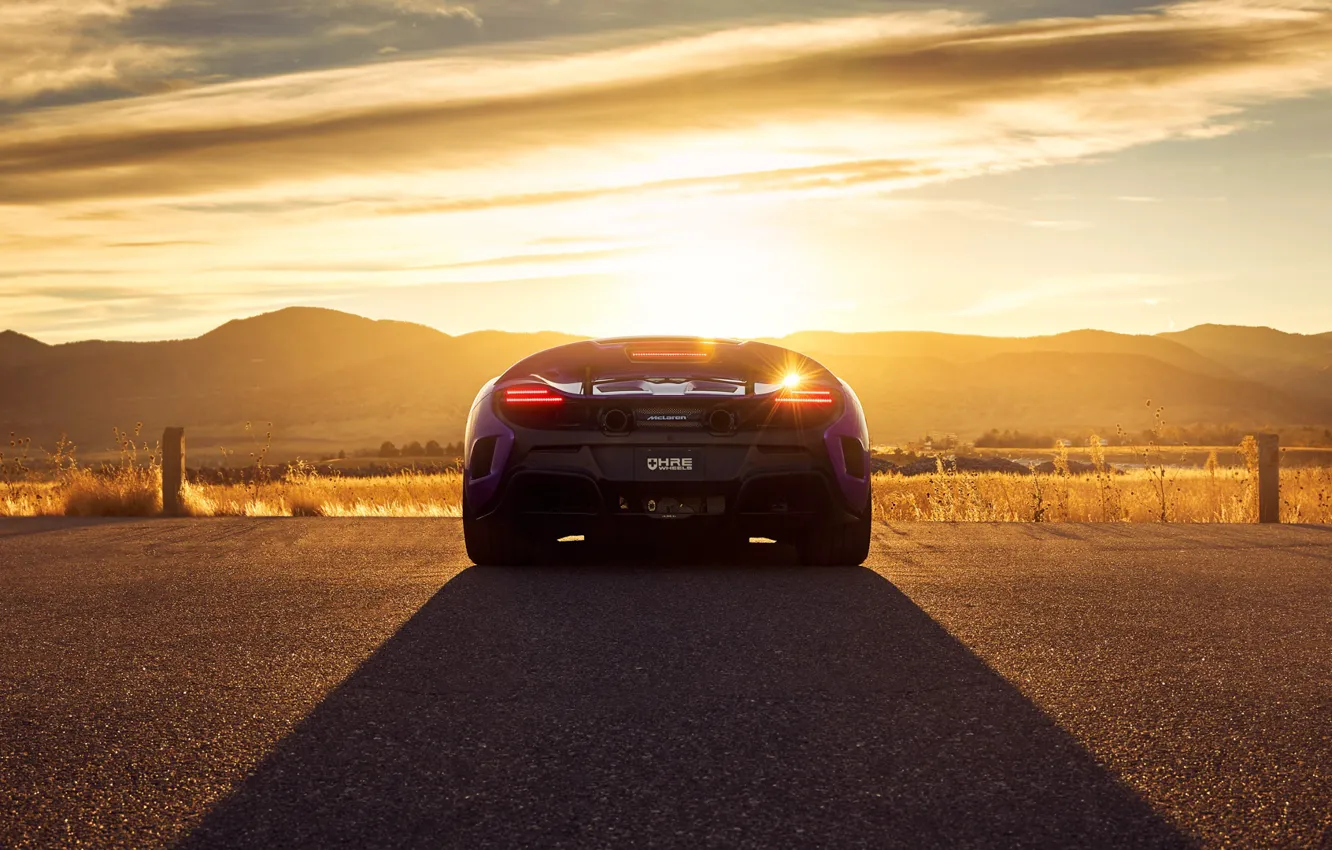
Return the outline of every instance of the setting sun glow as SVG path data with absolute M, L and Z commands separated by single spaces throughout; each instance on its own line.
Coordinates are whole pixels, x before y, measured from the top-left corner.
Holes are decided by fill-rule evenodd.
M 1324 290 L 1332 249 L 1320 230 L 1332 190 L 1332 4 L 1325 0 L 1190 0 L 1141 10 L 1126 1 L 964 11 L 943 5 L 867 15 L 863 3 L 740 4 L 434 3 L 356 0 L 335 4 L 257 4 L 234 33 L 223 2 L 31 0 L 0 16 L 7 39 L 0 51 L 0 312 L 14 328 L 53 343 L 89 335 L 143 340 L 201 333 L 225 318 L 302 304 L 423 323 L 454 334 L 485 328 L 601 335 L 645 332 L 767 337 L 804 329 L 919 329 L 1005 335 L 1049 333 L 1085 326 L 1148 334 L 1207 321 L 1321 330 L 1332 323 L 1332 305 L 1308 297 Z M 231 34 L 222 43 L 196 35 L 221 28 Z
M 805 276 L 810 270 L 800 252 L 799 237 L 779 230 L 716 216 L 703 218 L 688 225 L 675 218 L 657 238 L 657 243 L 632 259 L 623 272 L 633 296 L 621 315 L 608 315 L 605 320 L 622 325 L 629 332 L 660 333 L 686 333 L 691 335 L 737 337 L 787 333 L 801 328 L 801 305 L 809 296 L 805 289 Z

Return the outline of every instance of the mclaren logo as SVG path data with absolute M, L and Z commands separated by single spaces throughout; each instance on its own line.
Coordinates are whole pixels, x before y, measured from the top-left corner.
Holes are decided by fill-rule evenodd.
M 651 471 L 693 471 L 693 459 L 688 457 L 662 458 L 650 457 L 646 459 L 647 469 Z
M 644 417 L 647 422 L 671 422 L 688 421 L 691 417 L 687 414 L 649 414 Z

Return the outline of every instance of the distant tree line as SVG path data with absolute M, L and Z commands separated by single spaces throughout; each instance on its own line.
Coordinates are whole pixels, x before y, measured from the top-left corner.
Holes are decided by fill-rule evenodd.
M 1006 429 L 1001 432 L 999 429 L 992 429 L 976 438 L 975 446 L 979 448 L 1024 448 L 1041 449 L 1054 447 L 1058 438 L 1051 434 L 1017 431 Z
M 423 444 L 418 441 L 411 441 L 400 447 L 390 441 L 385 441 L 377 448 L 364 448 L 354 450 L 351 456 L 357 458 L 462 458 L 465 444 L 461 440 L 456 443 L 442 444 L 435 440 L 431 440 Z M 346 450 L 337 452 L 336 459 L 345 459 L 347 455 Z M 334 455 L 326 455 L 321 460 L 334 460 Z
M 1142 446 L 1153 442 L 1164 445 L 1237 446 L 1246 436 L 1265 429 L 1247 428 L 1230 425 L 1207 425 L 1179 426 L 1167 425 L 1156 431 L 1148 429 L 1132 432 L 1118 428 L 1096 429 L 1095 432 L 1111 446 Z M 981 435 L 974 441 L 977 448 L 1015 448 L 1046 449 L 1055 447 L 1062 438 L 1075 446 L 1088 444 L 1090 432 L 1069 431 L 1058 434 L 1047 432 L 1027 432 L 1009 429 L 1000 430 L 996 428 Z M 1332 428 L 1305 427 L 1273 429 L 1280 434 L 1282 444 L 1286 446 L 1332 447 Z
M 400 448 L 390 441 L 384 441 L 378 449 L 377 456 L 382 458 L 403 457 L 460 457 L 463 453 L 463 441 L 441 445 L 437 440 L 431 440 L 423 445 L 418 441 L 412 441 L 407 443 Z

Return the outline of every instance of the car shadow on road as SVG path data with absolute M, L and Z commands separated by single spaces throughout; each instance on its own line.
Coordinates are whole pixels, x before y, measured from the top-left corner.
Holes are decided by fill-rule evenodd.
M 90 526 L 121 525 L 127 526 L 136 523 L 144 523 L 144 518 L 71 517 L 59 516 L 41 516 L 37 517 L 0 517 L 0 540 L 7 538 L 57 532 L 64 532 Z
M 774 546 L 753 563 L 675 567 L 660 563 L 465 570 L 448 583 L 319 706 L 181 844 L 187 848 L 328 846 L 485 847 L 673 846 L 677 847 L 1180 846 L 1187 841 L 1018 691 L 879 575 L 868 569 L 791 567 Z

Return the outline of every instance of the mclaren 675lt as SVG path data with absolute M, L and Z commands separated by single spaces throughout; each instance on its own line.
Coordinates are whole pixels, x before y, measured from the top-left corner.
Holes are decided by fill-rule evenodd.
M 580 535 L 588 542 L 626 548 L 651 546 L 663 536 L 721 542 L 764 538 L 794 545 L 804 564 L 855 565 L 866 559 L 872 528 L 867 424 L 853 389 L 818 363 L 795 352 L 765 343 L 686 337 L 645 337 L 583 341 L 552 348 L 524 359 L 483 386 L 472 405 L 467 423 L 463 516 L 467 555 L 478 564 L 507 565 L 540 562 L 549 544 Z

